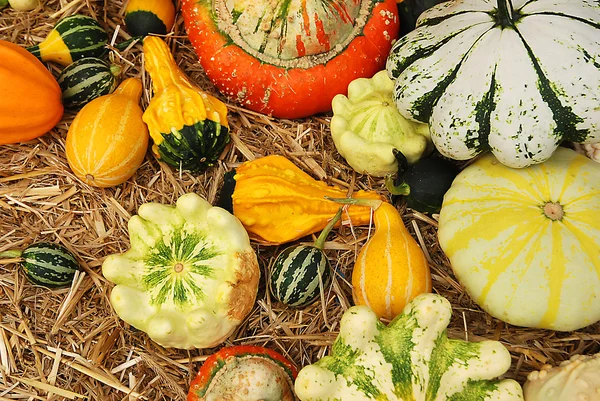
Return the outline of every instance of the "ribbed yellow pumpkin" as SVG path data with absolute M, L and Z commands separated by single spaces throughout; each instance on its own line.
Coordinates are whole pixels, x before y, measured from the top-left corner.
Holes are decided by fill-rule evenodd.
M 392 319 L 403 311 L 404 307 L 419 294 L 431 291 L 431 278 L 429 266 L 422 250 L 407 230 L 397 209 L 389 203 L 384 202 L 374 211 L 374 221 L 375 231 L 359 252 L 352 274 L 353 298 L 357 305 L 365 305 L 371 308 L 377 316 Z
M 440 214 L 438 235 L 440 245 L 447 256 L 457 277 L 474 300 L 491 315 L 514 325 L 565 331 L 576 330 L 600 320 L 600 200 L 600 165 L 569 149 L 559 147 L 555 154 L 545 163 L 522 169 L 512 169 L 501 164 L 491 155 L 484 156 L 461 172 L 445 196 Z
M 142 120 L 142 108 L 138 105 L 142 91 L 142 85 L 140 80 L 136 78 L 130 78 L 123 81 L 112 94 L 102 96 L 91 101 L 79 111 L 69 129 L 66 142 L 66 154 L 68 162 L 75 175 L 87 184 L 98 187 L 110 187 L 118 185 L 124 182 L 132 176 L 140 166 L 145 156 L 149 140 L 148 128 Z

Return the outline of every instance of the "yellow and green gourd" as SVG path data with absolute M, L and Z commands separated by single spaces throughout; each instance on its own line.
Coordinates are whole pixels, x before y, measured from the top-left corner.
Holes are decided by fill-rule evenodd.
M 172 29 L 175 19 L 175 6 L 172 0 L 130 0 L 127 5 L 125 12 L 125 22 L 128 33 L 135 37 L 148 35 L 149 33 L 161 35 L 166 35 Z
M 160 160 L 176 168 L 195 172 L 199 172 L 214 164 L 229 141 L 229 131 L 226 105 L 214 97 L 204 92 L 191 82 L 189 78 L 179 69 L 167 44 L 160 38 L 148 35 L 144 40 L 145 68 L 152 79 L 154 95 L 144 113 L 143 120 L 147 124 L 154 143 L 152 150 Z
M 559 147 L 553 156 L 544 163 L 521 169 L 506 168 L 491 153 L 479 159 L 460 173 L 445 196 L 440 214 L 438 235 L 440 245 L 450 261 L 455 274 L 470 295 L 482 308 L 495 317 L 514 325 L 564 331 L 575 330 L 600 321 L 600 165 L 570 149 Z

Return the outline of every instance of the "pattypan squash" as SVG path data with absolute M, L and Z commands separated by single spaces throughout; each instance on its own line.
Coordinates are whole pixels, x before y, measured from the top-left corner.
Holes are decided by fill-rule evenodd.
M 491 380 L 507 372 L 511 364 L 511 358 L 507 349 L 498 341 L 467 342 L 462 340 L 447 338 L 446 331 L 451 315 L 450 301 L 436 294 L 426 293 L 418 296 L 386 327 L 367 306 L 354 306 L 347 310 L 342 317 L 339 334 L 332 347 L 332 354 L 321 359 L 314 364 L 304 367 L 299 373 L 295 383 L 296 393 L 301 401 L 336 400 L 368 401 L 373 400 L 403 401 L 414 400 L 457 401 L 523 401 L 521 386 L 514 380 Z
M 403 153 L 410 164 L 416 163 L 431 148 L 428 125 L 411 121 L 403 117 L 394 105 L 393 96 L 394 83 L 387 75 L 386 71 L 380 71 L 371 78 L 360 78 L 352 81 L 348 87 L 348 96 L 336 95 L 332 101 L 333 116 L 330 127 L 335 146 L 338 151 L 355 171 L 379 177 L 395 173 L 398 169 L 398 165 L 392 149 L 397 149 Z
M 250 244 L 247 233 L 237 218 L 223 209 L 214 207 L 194 193 L 188 193 L 177 200 L 176 206 L 148 203 L 141 205 L 136 216 L 132 217 L 128 224 L 131 245 L 131 249 L 122 254 L 110 255 L 103 263 L 102 270 L 105 277 L 116 284 L 110 295 L 110 301 L 117 314 L 126 322 L 148 334 L 151 339 L 163 346 L 183 349 L 212 347 L 224 341 L 250 312 L 254 304 L 260 275 L 256 255 Z

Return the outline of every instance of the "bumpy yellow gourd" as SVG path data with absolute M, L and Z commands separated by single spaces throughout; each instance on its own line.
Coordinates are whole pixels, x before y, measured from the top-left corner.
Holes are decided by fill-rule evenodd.
M 283 156 L 272 155 L 244 163 L 237 168 L 235 177 L 236 185 L 232 197 L 234 215 L 239 219 L 251 235 L 268 243 L 277 244 L 290 242 L 310 234 L 323 230 L 332 216 L 336 214 L 340 205 L 325 198 L 341 198 L 346 196 L 346 191 L 314 179 L 300 169 L 292 162 Z M 349 206 L 342 219 L 349 218 L 354 226 L 368 224 L 371 219 L 371 208 L 367 206 Z M 380 194 L 360 190 L 352 194 L 353 198 L 361 199 L 382 200 Z
M 192 83 L 188 77 L 179 69 L 167 44 L 159 37 L 149 36 L 144 39 L 145 68 L 153 80 L 154 95 L 144 113 L 143 120 L 147 124 L 154 143 L 152 149 L 159 159 L 174 167 L 199 172 L 214 164 L 229 141 L 229 131 L 227 119 L 227 109 L 224 103 L 204 92 Z
M 121 184 L 131 177 L 140 166 L 144 159 L 147 150 L 149 139 L 148 130 L 142 119 L 142 110 L 138 104 L 142 91 L 142 82 L 136 78 L 129 78 L 122 82 L 112 94 L 102 96 L 93 100 L 82 108 L 77 114 L 68 131 L 66 142 L 66 154 L 68 163 L 75 175 L 87 184 L 98 187 L 111 187 Z
M 353 271 L 352 279 L 353 289 L 353 297 L 356 304 L 369 306 L 379 317 L 391 319 L 400 314 L 405 306 L 419 294 L 431 291 L 431 278 L 429 266 L 422 250 L 407 230 L 397 209 L 389 203 L 384 202 L 375 210 L 374 217 L 375 232 L 360 250 Z

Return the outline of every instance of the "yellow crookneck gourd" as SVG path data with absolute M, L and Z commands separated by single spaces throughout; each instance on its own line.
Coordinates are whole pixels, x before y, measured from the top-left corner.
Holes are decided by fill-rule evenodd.
M 339 208 L 339 204 L 325 198 L 341 198 L 346 196 L 346 191 L 333 186 L 328 186 L 325 182 L 316 180 L 300 169 L 292 162 L 283 156 L 271 155 L 243 163 L 237 168 L 235 178 L 236 183 L 232 198 L 234 215 L 240 220 L 252 237 L 270 244 L 278 244 L 290 242 L 312 233 L 322 231 Z M 369 206 L 352 205 L 348 207 L 342 216 L 343 219 L 349 219 L 352 225 L 357 226 L 368 224 L 371 220 L 372 211 Z M 352 194 L 353 199 L 374 200 L 381 201 L 382 197 L 375 192 L 361 191 Z
M 158 37 L 149 36 L 144 39 L 144 48 L 145 68 L 152 79 L 154 94 L 143 116 L 143 120 L 147 124 L 154 143 L 152 150 L 160 160 L 176 168 L 196 172 L 200 172 L 213 165 L 229 141 L 229 133 L 226 105 L 214 97 L 207 94 L 193 84 L 187 76 L 179 69 L 167 44 Z
M 95 99 L 87 104 L 78 112 L 69 129 L 66 141 L 66 154 L 69 165 L 76 176 L 83 181 L 92 186 L 99 187 L 111 187 L 123 183 L 133 175 L 143 162 L 147 150 L 149 139 L 148 129 L 142 120 L 142 108 L 138 105 L 142 91 L 142 82 L 136 78 L 130 78 L 123 81 L 112 94 L 105 95 Z
M 352 274 L 353 296 L 355 304 L 368 306 L 381 318 L 391 319 L 400 314 L 406 305 L 419 294 L 430 292 L 432 287 L 430 269 L 422 250 L 407 230 L 397 209 L 390 203 L 384 202 L 374 211 L 374 221 L 375 231 L 361 249 L 358 255 Z

